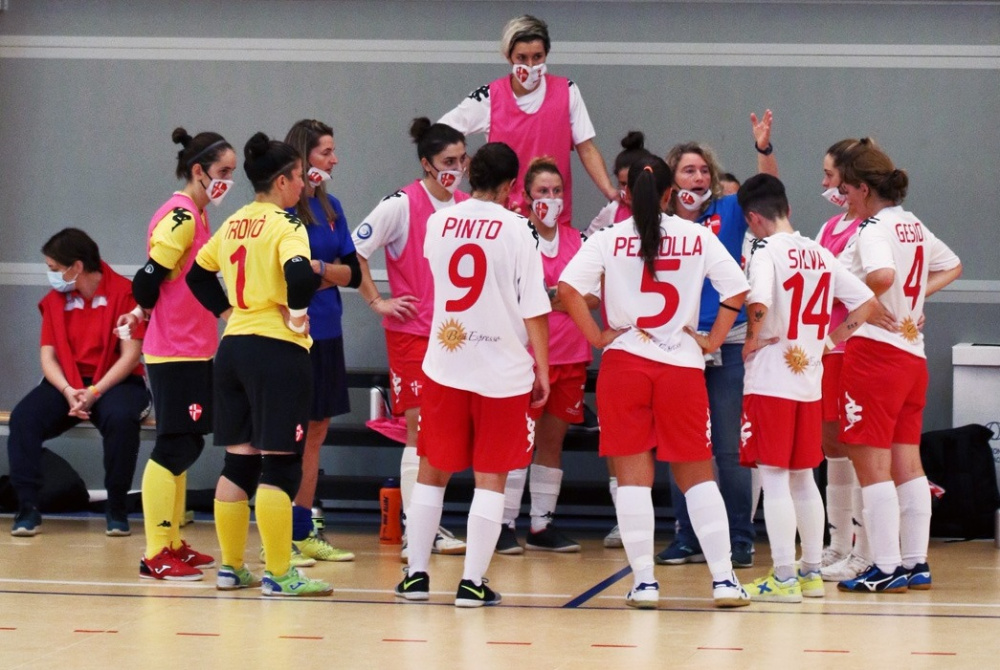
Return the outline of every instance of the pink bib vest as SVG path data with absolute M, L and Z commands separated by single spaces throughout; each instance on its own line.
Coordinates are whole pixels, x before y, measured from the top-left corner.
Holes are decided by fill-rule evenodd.
M 613 223 L 617 223 L 631 217 L 632 213 L 630 207 L 623 202 L 619 202 L 614 216 Z
M 560 365 L 591 361 L 591 347 L 582 333 L 566 312 L 552 311 L 549 315 L 549 365 Z M 558 285 L 559 278 L 566 266 L 583 245 L 579 232 L 570 226 L 561 226 L 559 230 L 559 244 L 557 256 L 551 258 L 541 253 L 546 287 L 554 287 Z
M 546 90 L 544 101 L 536 113 L 527 114 L 518 107 L 508 76 L 490 83 L 490 127 L 488 142 L 505 142 L 516 152 L 519 162 L 519 172 L 508 202 L 508 208 L 527 217 L 527 208 L 524 201 L 524 177 L 531 159 L 546 155 L 553 157 L 563 178 L 564 192 L 564 209 L 559 219 L 560 224 L 570 224 L 572 217 L 572 181 L 570 155 L 573 145 L 569 109 L 569 81 L 564 78 L 545 74 Z
M 859 218 L 855 220 L 842 231 L 838 233 L 833 232 L 844 215 L 838 215 L 831 218 L 824 227 L 818 243 L 838 257 L 843 252 L 851 238 L 857 231 L 861 221 Z M 830 332 L 844 321 L 849 311 L 841 302 L 834 300 L 829 328 Z M 844 353 L 846 342 L 841 342 L 832 352 Z
M 174 208 L 184 208 L 195 218 L 195 236 L 181 272 L 176 278 L 164 280 L 160 286 L 159 298 L 151 314 L 143 344 L 143 352 L 155 356 L 200 359 L 213 358 L 218 347 L 218 327 L 216 317 L 201 305 L 193 295 L 186 284 L 186 277 L 199 250 L 211 237 L 207 218 L 203 218 L 197 207 L 187 195 L 176 193 L 152 216 L 147 235 L 147 247 L 157 224 Z

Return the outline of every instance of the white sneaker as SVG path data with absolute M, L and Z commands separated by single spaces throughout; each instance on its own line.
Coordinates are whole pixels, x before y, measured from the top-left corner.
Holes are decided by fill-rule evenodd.
M 655 609 L 658 605 L 659 595 L 658 582 L 651 583 L 642 583 L 632 588 L 626 595 L 626 603 L 628 606 L 640 609 Z
M 841 561 L 825 567 L 821 568 L 821 574 L 823 581 L 830 582 L 841 582 L 855 579 L 865 572 L 871 564 L 870 561 L 852 553 Z
M 451 555 L 464 555 L 466 551 L 466 543 L 456 538 L 453 533 L 443 527 L 439 526 L 432 549 L 432 554 Z M 402 563 L 408 563 L 408 545 L 406 536 L 404 533 L 400 557 Z
M 821 566 L 824 568 L 847 559 L 849 556 L 835 550 L 832 547 L 828 546 L 823 549 L 821 561 Z
M 603 541 L 604 548 L 622 548 L 623 546 L 619 525 L 616 525 L 606 536 Z
M 728 579 L 720 581 L 712 581 L 714 605 L 721 608 L 729 608 L 746 606 L 750 604 L 750 596 L 740 583 L 734 571 Z

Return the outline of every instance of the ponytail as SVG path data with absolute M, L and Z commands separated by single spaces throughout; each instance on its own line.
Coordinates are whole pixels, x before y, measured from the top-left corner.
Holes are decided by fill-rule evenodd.
M 635 226 L 640 238 L 640 256 L 651 276 L 655 276 L 654 265 L 659 249 L 661 237 L 660 220 L 662 211 L 660 205 L 663 195 L 670 187 L 673 181 L 672 171 L 663 160 L 654 155 L 633 162 L 628 173 L 628 184 L 632 199 L 631 207 Z

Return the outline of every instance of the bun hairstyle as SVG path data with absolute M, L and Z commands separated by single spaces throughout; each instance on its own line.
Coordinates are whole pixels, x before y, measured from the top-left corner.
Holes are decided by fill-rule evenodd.
M 182 127 L 176 127 L 172 133 L 172 141 L 184 147 L 177 153 L 177 164 L 175 172 L 176 177 L 190 181 L 192 177 L 192 167 L 196 164 L 200 165 L 207 171 L 208 167 L 216 162 L 223 152 L 234 149 L 220 134 L 212 132 L 203 132 L 193 137 Z
M 623 138 L 620 143 L 623 149 L 616 157 L 614 163 L 614 173 L 616 174 L 622 170 L 630 167 L 635 161 L 653 155 L 644 147 L 645 138 L 644 133 L 636 130 L 632 130 Z
M 682 157 L 688 153 L 699 155 L 706 163 L 709 169 L 710 179 L 710 188 L 713 199 L 722 196 L 722 187 L 720 182 L 721 168 L 713 150 L 709 146 L 695 142 L 689 142 L 675 145 L 668 153 L 665 160 L 670 169 L 672 174 L 675 173 Z M 673 200 L 667 206 L 667 213 L 673 214 L 675 210 Z
M 329 125 L 314 119 L 304 119 L 295 123 L 286 135 L 285 142 L 296 150 L 301 158 L 304 171 L 308 171 L 310 166 L 308 157 L 311 151 L 318 145 L 321 138 L 327 136 L 333 137 L 333 129 Z M 333 227 L 336 221 L 337 215 L 328 198 L 323 183 L 314 187 L 313 194 L 316 198 L 323 212 L 328 224 Z M 304 188 L 298 203 L 295 207 L 295 213 L 306 224 L 312 225 L 317 223 L 310 206 L 308 190 Z
M 426 159 L 433 164 L 433 158 L 445 150 L 448 146 L 458 143 L 465 144 L 465 135 L 447 124 L 437 123 L 432 123 L 428 117 L 418 117 L 413 119 L 409 132 L 413 141 L 417 146 L 417 154 L 419 159 Z
M 856 187 L 864 183 L 883 200 L 898 204 L 904 200 L 908 189 L 908 176 L 906 171 L 897 169 L 887 154 L 870 138 L 861 139 L 844 153 L 843 160 L 835 166 L 841 171 L 842 181 Z
M 661 216 L 661 203 L 663 195 L 673 184 L 673 171 L 666 161 L 654 155 L 635 161 L 629 168 L 627 183 L 632 196 L 632 203 L 631 207 L 635 226 L 640 238 L 640 255 L 650 275 L 655 277 L 654 264 L 659 248 L 661 236 L 660 220 Z
M 531 160 L 524 177 L 524 189 L 526 193 L 529 192 L 534 181 L 540 174 L 547 173 L 558 175 L 562 180 L 562 175 L 558 167 L 554 158 L 548 155 L 536 157 Z
M 505 184 L 515 179 L 518 175 L 519 165 L 517 155 L 507 144 L 500 142 L 489 142 L 481 147 L 470 161 L 469 172 L 470 183 L 473 190 L 485 193 L 494 193 Z
M 520 42 L 531 42 L 540 39 L 543 43 L 545 54 L 549 53 L 551 45 L 547 25 L 544 21 L 530 15 L 522 15 L 511 20 L 506 24 L 503 30 L 500 45 L 500 52 L 505 59 L 509 59 L 514 47 Z
M 244 148 L 244 170 L 254 189 L 255 193 L 263 193 L 269 191 L 275 179 L 279 176 L 284 176 L 290 178 L 292 169 L 301 161 L 299 154 L 295 149 L 286 143 L 271 139 L 262 132 L 257 132 L 247 142 Z

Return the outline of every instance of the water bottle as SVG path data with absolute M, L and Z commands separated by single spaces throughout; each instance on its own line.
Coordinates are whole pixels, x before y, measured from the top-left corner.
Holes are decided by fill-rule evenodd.
M 380 503 L 381 521 L 379 543 L 387 545 L 402 545 L 402 501 L 398 479 L 390 478 L 385 481 L 380 491 Z

